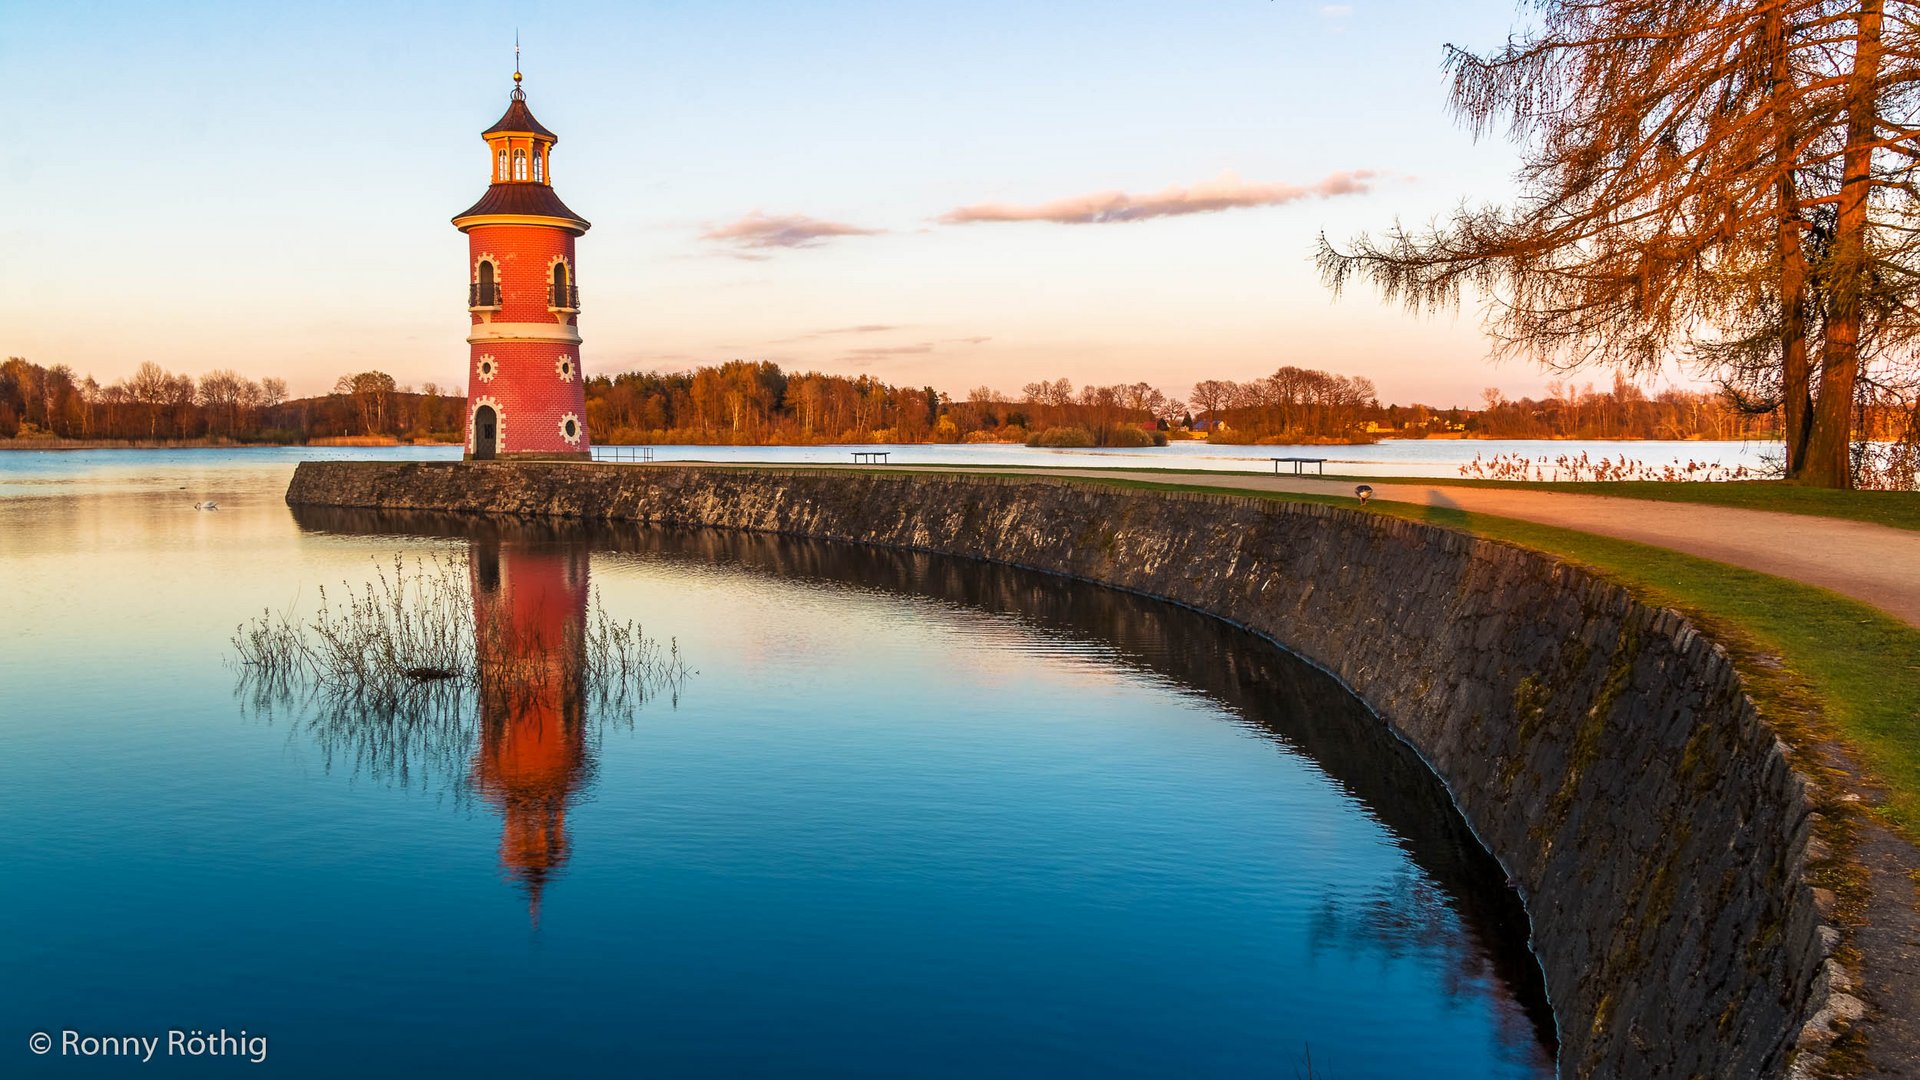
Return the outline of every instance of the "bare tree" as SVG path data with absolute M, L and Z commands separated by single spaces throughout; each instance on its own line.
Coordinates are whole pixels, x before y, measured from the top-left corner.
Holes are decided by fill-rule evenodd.
M 125 385 L 129 397 L 143 407 L 147 415 L 150 437 L 157 437 L 160 413 L 170 397 L 171 387 L 171 376 L 159 365 L 151 361 L 143 361 L 137 368 Z
M 228 369 L 217 369 L 203 375 L 198 385 L 197 402 L 206 412 L 210 435 L 217 431 L 231 436 L 239 425 L 239 415 L 242 399 L 248 396 L 248 388 L 254 385 L 237 373 Z
M 364 433 L 370 435 L 387 430 L 392 395 L 396 392 L 395 380 L 384 372 L 370 371 L 339 377 L 332 392 L 353 398 L 361 419 Z
M 196 419 L 193 408 L 196 400 L 196 383 L 190 376 L 182 374 L 170 377 L 167 386 L 166 403 L 174 425 L 176 436 L 186 438 L 193 434 L 192 428 Z
M 1231 384 L 1223 381 L 1208 379 L 1195 384 L 1190 395 L 1190 402 L 1210 417 L 1217 418 L 1218 413 L 1228 406 L 1231 395 Z

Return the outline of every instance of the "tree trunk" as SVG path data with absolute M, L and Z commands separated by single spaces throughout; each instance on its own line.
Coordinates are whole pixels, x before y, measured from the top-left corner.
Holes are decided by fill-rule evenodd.
M 1860 367 L 1859 347 L 1863 310 L 1862 293 L 1871 265 L 1867 248 L 1868 200 L 1872 179 L 1873 148 L 1878 118 L 1876 100 L 1880 60 L 1883 0 L 1862 0 L 1858 13 L 1854 63 L 1847 90 L 1847 135 L 1827 289 L 1827 323 L 1820 375 L 1820 390 L 1814 409 L 1803 480 L 1824 487 L 1849 488 L 1852 481 L 1851 454 L 1854 395 Z
M 1786 0 L 1776 0 L 1767 12 L 1764 30 L 1771 63 L 1771 92 L 1775 137 L 1777 246 L 1780 263 L 1779 296 L 1782 318 L 1780 336 L 1782 370 L 1781 393 L 1786 478 L 1795 479 L 1804 470 L 1812 407 L 1807 331 L 1807 264 L 1802 240 L 1805 223 L 1801 216 L 1794 166 L 1794 126 L 1788 113 L 1794 92 L 1790 67 L 1785 12 Z

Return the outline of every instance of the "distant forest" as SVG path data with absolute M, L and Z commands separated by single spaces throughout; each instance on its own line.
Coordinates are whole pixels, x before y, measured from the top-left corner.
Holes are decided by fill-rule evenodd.
M 634 372 L 590 378 L 586 384 L 589 428 L 596 442 L 611 444 L 742 444 L 1004 442 L 1057 446 L 1142 446 L 1180 437 L 1232 443 L 1353 443 L 1388 438 L 1738 439 L 1773 435 L 1776 416 L 1746 411 L 1724 395 L 1671 388 L 1651 395 L 1623 379 L 1604 389 L 1554 382 L 1547 397 L 1511 399 L 1490 387 L 1478 409 L 1381 404 L 1371 380 L 1290 366 L 1252 381 L 1203 380 L 1183 400 L 1143 382 L 1075 387 L 1066 379 L 1028 383 L 1014 396 L 981 386 L 957 400 L 931 386 L 901 387 L 864 376 L 787 373 L 771 362 L 732 361 L 683 373 Z M 0 439 L 293 444 L 317 440 L 460 442 L 466 403 L 456 387 L 401 385 L 380 371 L 342 375 L 328 395 L 289 400 L 285 381 L 217 370 L 195 378 L 144 362 L 130 378 L 104 386 L 63 366 L 46 368 L 17 357 L 0 364 Z
M 464 438 L 464 395 L 427 383 L 416 390 L 376 371 L 341 377 L 330 395 L 288 400 L 286 382 L 273 376 L 256 381 L 229 370 L 214 370 L 198 377 L 167 372 L 157 364 L 145 362 L 127 379 L 104 386 L 63 366 L 45 368 L 14 356 L 0 365 L 0 438 L 162 442 L 194 441 L 293 444 L 319 439 L 361 439 L 458 442 Z

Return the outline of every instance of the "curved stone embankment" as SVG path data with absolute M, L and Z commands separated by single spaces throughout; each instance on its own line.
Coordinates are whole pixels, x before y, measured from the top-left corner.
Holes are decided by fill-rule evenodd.
M 1805 785 L 1746 697 L 1727 656 L 1674 613 L 1644 607 L 1622 590 L 1541 555 L 1427 526 L 1334 508 L 1233 496 L 1140 492 L 1038 479 L 915 474 L 528 463 L 305 463 L 287 493 L 291 504 L 492 513 L 748 530 L 935 552 L 1019 565 L 1177 601 L 1258 631 L 1337 675 L 1427 759 L 1523 895 L 1560 1033 L 1562 1076 L 1767 1076 L 1804 1072 L 1826 1043 L 1830 1018 L 1857 1012 L 1835 963 L 1805 874 L 1813 819 Z

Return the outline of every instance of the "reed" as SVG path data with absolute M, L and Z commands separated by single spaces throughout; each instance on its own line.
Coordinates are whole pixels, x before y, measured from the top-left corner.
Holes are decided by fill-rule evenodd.
M 1616 461 L 1603 455 L 1595 460 L 1583 451 L 1576 455 L 1564 454 L 1551 458 L 1545 456 L 1533 457 L 1519 453 L 1476 456 L 1473 461 L 1459 467 L 1460 476 L 1476 479 L 1547 482 L 1585 482 L 1654 481 L 1674 483 L 1695 482 L 1722 482 L 1755 479 L 1757 475 L 1744 466 L 1727 467 L 1714 462 L 1676 460 L 1660 466 L 1630 459 L 1623 453 Z
M 313 696 L 320 708 L 402 723 L 426 723 L 448 709 L 467 709 L 480 700 L 500 708 L 517 709 L 543 695 L 564 692 L 603 713 L 629 712 L 664 692 L 677 704 L 680 687 L 692 673 L 673 638 L 664 643 L 647 635 L 638 622 L 611 617 L 594 591 L 583 620 L 558 635 L 542 635 L 476 609 L 465 561 L 451 553 L 412 560 L 396 553 L 390 564 L 376 562 L 371 579 L 358 587 L 344 582 L 333 592 L 323 587 L 311 619 L 269 609 L 237 627 L 231 641 L 242 679 L 258 699 L 282 701 Z

